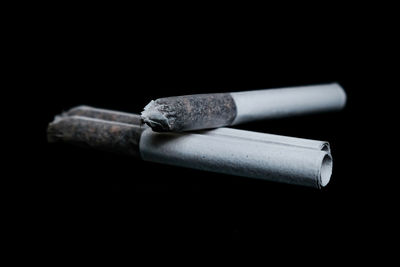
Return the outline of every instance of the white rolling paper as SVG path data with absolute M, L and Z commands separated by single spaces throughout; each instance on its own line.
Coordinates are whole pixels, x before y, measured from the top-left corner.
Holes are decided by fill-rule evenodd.
M 308 186 L 319 188 L 329 182 L 332 170 L 332 158 L 328 152 L 318 149 L 313 149 L 270 142 L 266 142 L 234 137 L 235 136 L 191 133 L 157 133 L 147 128 L 142 134 L 140 139 L 139 148 L 142 159 L 149 161 L 209 171 L 286 183 Z
M 337 83 L 306 86 L 262 90 L 258 90 L 230 93 L 237 107 L 237 114 L 232 124 L 233 125 L 245 122 L 263 119 L 278 118 L 304 114 L 338 110 L 342 109 L 346 103 L 346 94 L 342 87 Z

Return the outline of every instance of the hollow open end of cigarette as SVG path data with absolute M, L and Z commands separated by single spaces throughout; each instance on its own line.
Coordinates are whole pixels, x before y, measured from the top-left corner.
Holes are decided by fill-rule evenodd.
M 321 148 L 321 150 L 326 152 L 330 153 L 330 147 L 329 143 L 324 143 Z
M 332 172 L 332 156 L 331 158 L 330 154 L 326 154 L 323 159 L 322 162 L 320 172 L 320 176 L 321 186 L 324 187 L 329 183 Z

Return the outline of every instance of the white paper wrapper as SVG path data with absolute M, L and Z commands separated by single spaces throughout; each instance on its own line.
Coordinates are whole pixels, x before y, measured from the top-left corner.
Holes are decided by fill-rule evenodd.
M 231 93 L 237 108 L 237 114 L 232 124 L 233 125 L 255 120 L 277 118 L 329 111 L 340 110 L 345 106 L 346 100 L 346 94 L 341 86 L 336 83 L 328 84 L 305 86 L 274 89 L 248 91 Z
M 332 170 L 332 159 L 329 153 L 322 150 L 269 142 L 258 141 L 224 135 L 191 133 L 157 133 L 147 128 L 141 136 L 139 147 L 142 159 L 149 161 L 209 171 L 286 183 L 308 186 L 319 188 L 326 185 L 329 181 Z

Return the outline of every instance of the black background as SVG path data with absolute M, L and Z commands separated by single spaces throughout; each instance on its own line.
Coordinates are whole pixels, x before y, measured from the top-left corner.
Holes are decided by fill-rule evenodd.
M 377 145 L 372 139 L 382 135 L 382 122 L 371 106 L 385 106 L 372 94 L 378 90 L 384 95 L 388 92 L 381 84 L 376 74 L 381 65 L 372 45 L 366 46 L 370 37 L 358 26 L 338 26 L 326 19 L 327 24 L 316 26 L 314 21 L 295 28 L 296 20 L 287 27 L 275 27 L 266 21 L 257 20 L 249 27 L 237 21 L 205 24 L 204 19 L 188 25 L 183 21 L 171 18 L 168 22 L 145 20 L 130 22 L 124 18 L 79 19 L 65 15 L 60 18 L 55 14 L 29 29 L 29 42 L 27 67 L 34 72 L 28 82 L 35 85 L 23 95 L 32 105 L 35 115 L 31 122 L 36 126 L 32 138 L 39 141 L 39 155 L 32 152 L 26 155 L 30 163 L 27 173 L 38 170 L 35 179 L 21 179 L 21 183 L 32 187 L 32 197 L 25 204 L 29 213 L 30 231 L 38 238 L 56 246 L 109 246 L 113 244 L 137 244 L 138 240 L 156 241 L 197 240 L 241 240 L 258 239 L 267 244 L 284 248 L 302 247 L 308 242 L 321 244 L 339 241 L 344 247 L 360 241 L 368 243 L 372 238 L 389 236 L 394 214 L 391 207 L 394 196 L 387 188 L 388 179 L 394 179 L 382 171 L 381 162 L 387 159 L 375 157 Z M 65 144 L 48 144 L 46 140 L 46 127 L 55 115 L 74 106 L 82 104 L 102 108 L 138 113 L 150 100 L 167 96 L 200 93 L 225 92 L 339 82 L 348 94 L 347 107 L 340 112 L 244 124 L 236 128 L 284 135 L 330 141 L 334 160 L 333 175 L 328 186 L 321 190 L 162 165 L 127 157 L 73 147 Z

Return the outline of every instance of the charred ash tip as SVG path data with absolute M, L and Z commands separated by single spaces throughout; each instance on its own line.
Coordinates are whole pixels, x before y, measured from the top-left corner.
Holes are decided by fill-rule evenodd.
M 57 131 L 56 122 L 52 122 L 48 124 L 47 131 L 47 140 L 49 143 L 53 143 L 59 141 L 60 139 L 61 132 L 58 129 Z
M 159 106 L 156 101 L 152 100 L 148 105 L 147 104 L 141 114 L 142 121 L 148 125 L 155 131 L 170 131 L 171 129 L 168 118 L 160 111 Z
M 57 142 L 63 139 L 65 133 L 66 128 L 65 121 L 68 117 L 64 113 L 54 117 L 54 120 L 48 124 L 47 129 L 47 140 L 50 144 L 51 143 Z

